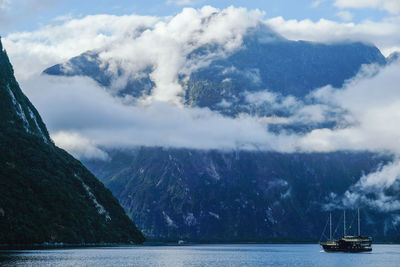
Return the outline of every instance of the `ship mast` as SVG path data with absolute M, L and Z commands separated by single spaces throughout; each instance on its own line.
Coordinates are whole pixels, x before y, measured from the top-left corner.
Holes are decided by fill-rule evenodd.
M 344 236 L 346 236 L 346 214 L 344 209 Z
M 330 212 L 330 240 L 332 240 L 332 217 Z
M 358 207 L 358 236 L 362 236 L 360 234 L 360 211 Z

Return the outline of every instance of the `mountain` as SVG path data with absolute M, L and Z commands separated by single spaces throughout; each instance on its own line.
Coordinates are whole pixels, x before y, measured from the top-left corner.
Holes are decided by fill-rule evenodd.
M 0 195 L 0 244 L 40 244 L 46 242 L 59 242 L 75 244 L 90 243 L 126 243 L 130 242 L 141 243 L 145 240 L 142 234 L 128 217 L 116 198 L 82 164 L 66 152 L 54 145 L 38 112 L 21 90 L 16 80 L 6 52 L 3 48 L 0 40 Z
M 130 151 L 108 151 L 112 160 L 107 162 L 95 160 L 85 162 L 86 166 L 95 173 L 116 196 L 129 215 L 138 225 L 149 239 L 169 241 L 185 240 L 200 242 L 239 242 L 256 241 L 260 242 L 309 241 L 319 241 L 329 213 L 324 209 L 324 205 L 330 203 L 332 194 L 341 195 L 365 173 L 375 170 L 379 165 L 387 162 L 392 158 L 385 156 L 378 156 L 371 153 L 351 153 L 347 152 L 327 153 L 307 153 L 284 154 L 272 152 L 244 152 L 199 151 L 186 149 L 140 148 Z M 363 233 L 374 236 L 375 240 L 386 241 L 400 241 L 399 227 L 392 223 L 397 213 L 389 214 L 362 207 Z M 339 227 L 336 236 L 342 235 L 341 209 L 333 212 L 335 225 Z M 348 211 L 349 234 L 356 230 L 355 212 Z
M 301 99 L 315 89 L 328 85 L 339 88 L 343 85 L 345 81 L 355 76 L 364 64 L 375 64 L 382 65 L 386 64 L 386 59 L 375 46 L 358 42 L 348 42 L 329 44 L 288 40 L 280 36 L 267 27 L 260 26 L 249 29 L 240 48 L 232 52 L 223 51 L 222 46 L 214 44 L 206 44 L 189 53 L 186 58 L 187 62 L 198 62 L 207 60 L 208 64 L 195 70 L 188 75 L 182 73 L 179 78 L 183 91 L 183 97 L 186 105 L 204 107 L 219 111 L 226 115 L 234 116 L 240 113 L 252 113 L 245 100 L 247 94 L 266 90 L 285 96 L 291 95 Z M 114 68 L 119 63 L 101 60 L 101 51 L 88 51 L 63 63 L 45 69 L 43 73 L 50 75 L 73 76 L 85 76 L 90 77 L 103 86 L 109 87 L 115 79 L 124 74 L 122 66 L 115 73 L 109 70 L 111 64 Z M 150 78 L 153 66 L 148 66 L 136 77 L 129 77 L 125 87 L 119 90 L 118 95 L 122 97 L 129 95 L 136 98 L 150 94 L 155 84 Z M 261 112 L 270 115 L 271 109 Z M 220 105 L 223 100 L 230 105 Z
M 72 58 L 67 62 L 55 65 L 44 70 L 43 73 L 49 75 L 73 77 L 71 76 L 86 76 L 91 78 L 101 85 L 106 87 L 110 87 L 115 77 L 114 77 L 113 73 L 108 70 L 110 65 L 107 61 L 104 65 L 100 57 L 98 52 L 92 51 L 88 51 L 80 55 Z M 120 97 L 128 95 L 138 98 L 144 95 L 149 95 L 152 89 L 156 84 L 150 80 L 150 67 L 144 70 L 145 75 L 139 78 L 129 79 L 126 85 L 119 92 Z M 121 75 L 123 74 L 123 70 L 119 69 L 117 72 Z
M 281 154 L 272 152 L 228 151 L 204 151 L 198 150 L 149 147 L 132 149 L 106 150 L 110 157 L 109 161 L 86 160 L 84 164 L 114 193 L 128 214 L 139 226 L 148 238 L 155 240 L 180 240 L 225 242 L 264 241 L 297 241 L 318 240 L 326 222 L 327 213 L 324 209 L 334 195 L 340 196 L 364 174 L 373 171 L 389 161 L 391 157 L 362 152 L 308 153 Z M 293 96 L 300 101 L 309 101 L 307 95 L 315 89 L 328 85 L 338 89 L 349 79 L 353 78 L 365 64 L 386 65 L 388 61 L 375 46 L 357 42 L 329 44 L 287 40 L 265 27 L 260 26 L 249 30 L 240 49 L 228 52 L 217 44 L 206 44 L 189 53 L 186 58 L 187 62 L 209 62 L 201 67 L 188 74 L 181 73 L 179 81 L 183 89 L 182 96 L 184 104 L 189 107 L 205 107 L 233 118 L 243 113 L 255 116 L 273 116 L 290 118 L 291 114 L 287 107 L 277 108 L 267 102 L 259 106 L 248 101 L 250 93 L 269 93 L 282 98 Z M 101 51 L 89 51 L 66 62 L 46 69 L 44 73 L 50 75 L 85 76 L 90 77 L 107 88 L 117 97 L 129 96 L 136 98 L 151 94 L 154 84 L 151 79 L 152 66 L 148 66 L 136 77 L 130 77 L 125 87 L 116 93 L 111 87 L 113 80 L 123 76 L 123 68 L 117 71 L 117 78 L 108 70 L 108 63 L 101 60 Z M 372 235 L 382 241 L 400 241 L 397 213 L 389 214 L 362 206 L 362 216 L 365 220 L 364 233 Z M 269 130 L 278 132 L 282 130 L 299 133 L 316 128 L 335 128 L 335 122 L 328 121 L 318 125 L 285 125 L 274 130 L 271 124 Z M 341 211 L 336 211 L 337 218 L 341 215 Z
M 243 48 L 229 56 L 215 60 L 209 65 L 191 73 L 189 80 L 184 83 L 187 102 L 192 105 L 209 107 L 217 110 L 221 109 L 220 104 L 222 100 L 235 104 L 233 108 L 242 108 L 237 104 L 243 104 L 246 92 L 256 92 L 266 90 L 286 96 L 291 95 L 301 99 L 313 90 L 327 85 L 331 85 L 336 88 L 340 88 L 346 80 L 355 76 L 363 64 L 385 64 L 386 60 L 376 47 L 360 43 L 349 43 L 325 44 L 300 41 L 279 40 L 263 42 L 258 35 L 253 33 L 247 36 L 244 40 Z M 194 50 L 193 54 L 200 53 Z

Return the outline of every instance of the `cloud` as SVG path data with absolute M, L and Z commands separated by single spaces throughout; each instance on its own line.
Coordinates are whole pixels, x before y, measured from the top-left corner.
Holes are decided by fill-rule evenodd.
M 303 137 L 301 141 L 301 146 L 305 149 L 312 149 L 318 151 L 355 150 L 386 151 L 400 154 L 400 145 L 398 141 L 400 137 L 400 125 L 398 122 L 400 119 L 400 92 L 397 87 L 400 82 L 398 75 L 400 68 L 400 61 L 383 68 L 375 75 L 376 68 L 369 68 L 353 80 L 348 82 L 342 90 L 336 90 L 329 87 L 326 87 L 314 92 L 314 96 L 323 103 L 335 106 L 338 106 L 347 111 L 344 127 L 338 127 L 335 129 L 317 129 L 312 131 Z
M 315 8 L 319 7 L 322 3 L 326 2 L 328 0 L 314 0 L 311 5 L 311 7 Z
M 258 119 L 247 116 L 236 118 L 228 118 L 208 109 L 192 108 L 185 108 L 162 102 L 154 102 L 149 105 L 132 105 L 121 100 L 113 97 L 88 78 L 55 78 L 47 76 L 41 76 L 21 85 L 28 90 L 26 92 L 35 104 L 49 127 L 55 142 L 62 147 L 79 157 L 87 157 L 91 154 L 97 156 L 93 149 L 95 145 L 106 148 L 144 146 L 183 147 L 182 148 L 230 150 L 234 149 L 255 150 L 270 150 L 285 151 L 292 150 L 291 137 L 283 135 L 278 136 L 267 131 L 267 124 Z
M 160 22 L 155 25 L 153 29 L 147 31 L 134 40 L 128 39 L 115 45 L 112 49 L 100 54 L 101 58 L 115 66 L 115 70 L 122 68 L 126 73 L 127 76 L 133 75 L 139 71 L 147 67 L 152 66 L 153 70 L 150 76 L 152 80 L 156 85 L 149 100 L 152 101 L 169 101 L 180 104 L 181 100 L 178 96 L 182 91 L 181 85 L 179 84 L 178 75 L 182 73 L 188 73 L 193 70 L 193 64 L 188 64 L 186 59 L 188 54 L 203 45 L 208 44 L 218 44 L 222 46 L 225 52 L 232 51 L 239 48 L 242 42 L 242 37 L 246 32 L 248 28 L 256 26 L 264 14 L 258 10 L 252 11 L 248 11 L 243 8 L 238 8 L 230 7 L 221 11 L 211 7 L 207 6 L 200 9 L 185 8 L 182 12 L 166 22 Z M 198 61 L 196 65 L 202 65 Z
M 62 132 L 77 133 L 101 146 L 113 147 L 136 146 L 144 145 L 149 146 L 182 147 L 201 149 L 230 149 L 271 150 L 283 152 L 329 152 L 344 150 L 400 153 L 400 146 L 397 141 L 400 137 L 400 130 L 398 122 L 400 118 L 400 92 L 398 91 L 400 64 L 393 64 L 371 77 L 364 78 L 358 77 L 341 90 L 325 87 L 315 92 L 312 96 L 317 101 L 312 104 L 306 104 L 291 97 L 280 97 L 268 92 L 249 94 L 246 99 L 260 104 L 264 103 L 287 110 L 292 109 L 292 116 L 283 121 L 266 117 L 254 117 L 242 113 L 238 118 L 227 117 L 205 108 L 189 108 L 157 101 L 150 103 L 134 103 L 113 97 L 89 78 L 77 77 L 72 78 L 41 76 L 21 83 L 26 92 L 41 112 L 52 133 Z M 336 112 L 337 106 L 347 111 L 342 123 L 335 129 L 324 128 L 313 130 L 305 134 L 272 133 L 268 131 L 269 123 L 308 123 L 325 121 Z
M 166 5 L 183 6 L 187 6 L 195 4 L 195 1 L 191 0 L 168 0 L 167 2 L 166 0 Z
M 287 38 L 293 40 L 305 40 L 319 42 L 323 42 L 358 41 L 369 43 L 373 43 L 378 46 L 378 47 L 386 56 L 395 51 L 400 51 L 400 17 L 394 17 L 385 19 L 381 21 L 374 21 L 366 20 L 360 23 L 345 23 L 322 19 L 315 22 L 308 19 L 302 20 L 286 20 L 281 17 L 277 17 L 266 20 L 266 22 L 271 28 Z
M 10 4 L 11 0 L 0 0 L 0 10 L 3 9 L 8 8 L 6 7 Z
M 8 31 L 16 26 L 26 24 L 24 23 L 30 22 L 36 17 L 43 16 L 45 11 L 51 10 L 54 6 L 62 0 L 0 0 L 0 31 Z
M 396 0 L 335 0 L 334 4 L 336 7 L 343 8 L 371 8 L 383 10 L 387 11 L 393 14 L 400 14 L 400 1 Z
M 55 143 L 59 146 L 65 149 L 75 157 L 79 159 L 92 159 L 107 160 L 109 159 L 108 154 L 100 149 L 90 140 L 83 137 L 76 132 L 70 133 L 61 131 L 56 133 L 51 136 Z
M 154 17 L 130 15 L 121 16 L 105 15 L 95 15 L 77 19 L 63 21 L 59 24 L 49 25 L 43 27 L 36 31 L 16 33 L 10 34 L 3 39 L 4 45 L 6 47 L 16 71 L 16 75 L 18 79 L 27 79 L 31 77 L 39 75 L 46 68 L 52 65 L 60 63 L 89 50 L 103 50 L 115 43 L 121 42 L 125 39 L 134 37 L 145 29 L 153 27 L 161 19 Z
M 351 12 L 347 11 L 340 11 L 336 13 L 336 16 L 343 20 L 344 21 L 351 21 L 353 18 L 353 16 Z
M 395 161 L 384 166 L 380 166 L 378 170 L 367 175 L 362 176 L 358 182 L 345 192 L 343 197 L 341 197 L 338 205 L 342 205 L 345 207 L 354 208 L 362 205 L 366 205 L 381 211 L 387 212 L 391 212 L 400 210 L 400 195 L 398 194 L 400 187 L 400 160 L 396 159 Z

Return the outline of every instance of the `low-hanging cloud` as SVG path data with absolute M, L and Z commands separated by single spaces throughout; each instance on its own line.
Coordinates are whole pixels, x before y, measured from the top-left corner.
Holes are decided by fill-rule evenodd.
M 268 132 L 268 125 L 272 122 L 270 117 L 253 117 L 244 113 L 236 118 L 229 118 L 205 108 L 189 108 L 157 101 L 150 104 L 144 103 L 134 103 L 113 97 L 89 78 L 75 77 L 71 78 L 42 76 L 22 83 L 23 88 L 28 88 L 27 94 L 38 107 L 49 127 L 51 132 L 63 131 L 80 133 L 100 145 L 111 146 L 133 146 L 142 145 L 151 146 L 184 147 L 202 149 L 246 149 L 273 150 L 283 152 L 331 152 L 341 150 L 366 151 L 400 153 L 400 147 L 397 143 L 400 137 L 399 121 L 400 117 L 400 93 L 398 89 L 400 64 L 396 63 L 384 68 L 372 77 L 364 78 L 359 77 L 348 83 L 341 91 L 328 87 L 317 90 L 312 96 L 320 103 L 306 104 L 292 97 L 280 99 L 273 94 L 266 92 L 256 94 L 257 102 L 250 93 L 246 99 L 255 103 L 266 102 L 279 108 L 293 108 L 293 116 L 279 123 L 323 121 L 331 110 L 338 107 L 347 111 L 344 124 L 332 129 L 326 128 L 314 130 L 305 134 L 282 133 L 278 135 Z
M 28 94 L 43 116 L 49 127 L 55 142 L 68 150 L 72 148 L 71 140 L 80 140 L 71 151 L 79 157 L 88 158 L 87 150 L 93 151 L 94 144 L 104 148 L 145 146 L 181 147 L 199 149 L 230 149 L 292 151 L 293 147 L 290 136 L 271 134 L 267 129 L 267 124 L 256 118 L 248 116 L 236 118 L 225 117 L 208 109 L 192 108 L 185 108 L 162 102 L 155 102 L 149 105 L 131 105 L 113 97 L 88 78 L 57 78 L 42 76 L 31 82 L 36 87 L 30 87 Z M 79 145 L 89 148 L 79 150 Z M 79 156 L 79 151 L 87 153 Z M 82 141 L 91 139 L 91 143 Z M 102 153 L 98 153 L 98 157 L 103 157 Z
M 326 152 L 340 150 L 368 150 L 377 152 L 382 151 L 387 151 L 400 154 L 400 145 L 398 141 L 400 138 L 400 93 L 399 89 L 400 79 L 397 74 L 400 72 L 400 63 L 398 62 L 389 66 L 380 69 L 379 72 L 371 77 L 370 70 L 366 75 L 365 73 L 348 82 L 342 90 L 336 90 L 328 86 L 319 90 L 314 92 L 314 96 L 322 102 L 326 104 L 330 103 L 333 105 L 339 106 L 348 113 L 344 121 L 348 123 L 343 127 L 338 127 L 334 129 L 316 129 L 307 134 L 302 140 L 302 147 Z
M 65 132 L 61 131 L 53 134 L 52 138 L 57 145 L 65 149 L 75 157 L 81 159 L 96 159 L 105 161 L 109 159 L 108 154 L 102 150 L 98 148 L 96 144 L 93 141 L 83 137 L 79 134 L 75 132 Z
M 400 160 L 397 158 L 392 162 L 384 166 L 380 166 L 377 171 L 362 176 L 359 181 L 349 188 L 344 194 L 344 195 L 334 200 L 331 204 L 327 205 L 328 209 L 341 207 L 354 208 L 364 205 L 374 208 L 381 211 L 388 212 L 399 211 L 400 209 L 399 191 L 400 187 Z

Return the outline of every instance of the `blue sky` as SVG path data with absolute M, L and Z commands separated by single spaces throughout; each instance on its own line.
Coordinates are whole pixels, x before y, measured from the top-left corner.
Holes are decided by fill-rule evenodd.
M 309 19 L 316 21 L 322 18 L 337 21 L 344 21 L 337 13 L 344 14 L 347 21 L 359 22 L 365 20 L 379 21 L 389 16 L 389 12 L 375 8 L 353 8 L 339 7 L 334 3 L 341 0 L 270 0 L 266 1 L 244 0 L 229 1 L 225 0 L 153 0 L 141 1 L 119 0 L 121 1 L 109 0 L 86 1 L 78 0 L 59 0 L 55 1 L 47 0 L 0 0 L 0 32 L 3 36 L 16 31 L 31 31 L 43 25 L 54 23 L 54 18 L 67 17 L 79 18 L 86 15 L 103 14 L 114 14 L 118 15 L 135 13 L 141 15 L 164 16 L 172 16 L 180 12 L 184 7 L 188 6 L 198 8 L 205 5 L 210 5 L 221 9 L 233 5 L 237 7 L 245 7 L 249 9 L 259 9 L 265 11 L 267 18 L 281 16 L 286 19 L 296 19 L 298 20 Z

